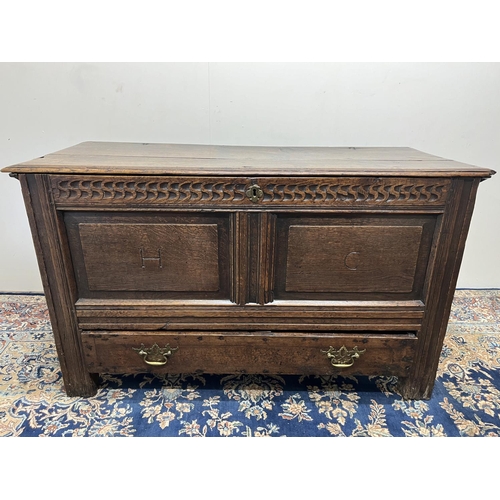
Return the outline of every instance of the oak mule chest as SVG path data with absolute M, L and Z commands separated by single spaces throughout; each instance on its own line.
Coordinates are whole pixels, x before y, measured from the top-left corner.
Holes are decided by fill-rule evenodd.
M 100 373 L 233 373 L 381 375 L 398 376 L 400 394 L 407 399 L 430 398 L 478 185 L 495 172 L 404 148 L 248 147 L 88 142 L 3 170 L 20 180 L 46 296 L 67 395 L 88 397 L 96 393 Z

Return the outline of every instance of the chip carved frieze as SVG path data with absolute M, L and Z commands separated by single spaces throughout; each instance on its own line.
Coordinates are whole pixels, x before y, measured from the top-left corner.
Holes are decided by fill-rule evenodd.
M 262 191 L 262 197 L 254 204 L 246 194 L 249 184 L 255 184 L 255 180 L 238 179 L 143 177 L 136 177 L 128 179 L 113 177 L 103 178 L 87 177 L 73 178 L 54 176 L 52 182 L 54 199 L 57 204 L 66 205 L 83 205 L 102 204 L 125 205 L 190 204 L 223 204 L 256 205 L 270 203 L 292 205 L 299 204 L 312 205 L 387 204 L 404 205 L 405 203 L 442 205 L 446 201 L 450 185 L 449 179 L 385 178 L 258 179 L 258 184 Z

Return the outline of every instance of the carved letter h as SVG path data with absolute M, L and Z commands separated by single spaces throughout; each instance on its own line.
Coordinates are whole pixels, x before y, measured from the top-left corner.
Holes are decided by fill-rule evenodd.
M 145 258 L 144 253 L 142 246 L 140 249 L 140 253 L 142 264 L 142 269 L 145 269 L 145 261 L 158 261 L 159 268 L 162 268 L 161 251 L 160 247 L 158 250 L 158 257 L 146 257 Z

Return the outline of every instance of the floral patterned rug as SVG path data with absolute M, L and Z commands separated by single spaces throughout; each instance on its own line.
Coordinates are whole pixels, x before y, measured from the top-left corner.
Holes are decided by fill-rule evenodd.
M 432 399 L 428 401 L 403 401 L 394 390 L 396 379 L 389 377 L 323 377 L 228 375 L 186 375 L 158 377 L 147 375 L 102 376 L 102 384 L 97 396 L 87 399 L 65 397 L 44 296 L 0 295 L 0 436 L 233 436 L 237 437 L 276 436 L 500 436 L 500 290 L 457 290 Z

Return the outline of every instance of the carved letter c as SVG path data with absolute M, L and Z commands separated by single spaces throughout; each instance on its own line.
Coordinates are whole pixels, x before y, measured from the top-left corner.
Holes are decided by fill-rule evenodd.
M 357 270 L 357 268 L 359 264 L 360 256 L 359 258 L 360 254 L 359 252 L 351 252 L 346 255 L 344 259 L 344 263 L 345 267 L 351 270 Z

